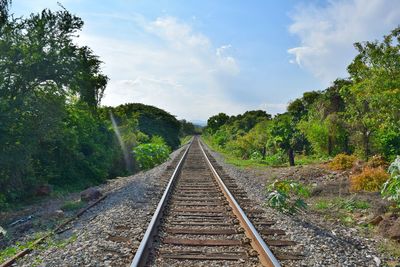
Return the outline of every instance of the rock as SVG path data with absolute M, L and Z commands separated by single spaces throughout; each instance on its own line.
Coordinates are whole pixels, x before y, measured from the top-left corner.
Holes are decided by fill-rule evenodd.
M 368 222 L 368 224 L 377 225 L 383 220 L 383 217 L 380 215 L 377 216 L 373 218 L 373 219 Z
M 5 236 L 7 232 L 7 231 L 0 226 L 0 237 L 3 236 Z
M 313 188 L 311 192 L 311 196 L 316 196 L 321 195 L 323 191 L 323 187 L 321 186 L 317 186 Z
M 400 241 L 400 218 L 398 218 L 388 230 L 388 234 L 390 238 L 396 240 Z
M 53 218 L 63 218 L 64 216 L 64 212 L 61 210 L 53 210 L 48 213 L 47 214 L 48 217 Z
M 376 264 L 376 266 L 380 266 L 381 265 L 381 261 L 378 257 L 374 256 L 373 257 L 373 258 Z
M 82 201 L 90 201 L 95 200 L 101 197 L 102 195 L 102 194 L 97 188 L 93 187 L 91 187 L 81 192 L 80 195 Z
M 37 196 L 46 196 L 50 195 L 50 194 L 52 191 L 52 187 L 49 185 L 43 185 L 39 186 L 36 190 L 36 192 L 35 192 Z

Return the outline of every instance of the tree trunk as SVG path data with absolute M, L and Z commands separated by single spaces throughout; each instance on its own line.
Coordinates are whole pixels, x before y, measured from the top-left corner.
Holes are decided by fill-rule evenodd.
M 328 136 L 328 155 L 330 156 L 332 155 L 333 145 L 332 137 L 330 136 Z
M 370 153 L 369 142 L 370 137 L 369 133 L 367 129 L 366 129 L 362 132 L 363 136 L 362 135 L 363 140 L 364 156 L 367 161 Z
M 344 144 L 344 151 L 346 154 L 350 154 L 349 142 L 349 138 L 347 134 L 345 135 Z
M 294 152 L 292 148 L 289 148 L 288 152 L 289 162 L 290 166 L 295 166 L 294 157 Z
M 263 146 L 262 151 L 262 159 L 265 160 L 266 154 L 266 146 Z

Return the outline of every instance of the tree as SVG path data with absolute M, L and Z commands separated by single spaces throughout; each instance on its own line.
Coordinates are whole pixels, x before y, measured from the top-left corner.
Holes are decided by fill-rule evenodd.
M 214 133 L 223 125 L 229 120 L 229 116 L 224 113 L 220 113 L 211 117 L 207 120 L 207 130 L 212 134 Z
M 290 166 L 294 166 L 295 164 L 294 158 L 295 160 L 294 152 L 296 148 L 298 148 L 301 143 L 302 139 L 301 133 L 297 130 L 295 122 L 293 116 L 288 113 L 283 113 L 285 114 L 280 114 L 274 117 L 272 121 L 271 126 L 269 129 L 271 137 L 271 142 L 269 143 L 278 147 L 286 152 L 288 156 Z
M 99 67 L 101 63 L 89 48 L 77 46 L 73 40 L 75 35 L 83 27 L 83 21 L 65 10 L 57 11 L 44 10 L 37 14 L 32 14 L 28 17 L 16 19 L 8 14 L 9 1 L 0 1 L 1 22 L 0 27 L 0 194 L 5 195 L 7 201 L 13 201 L 23 196 L 32 194 L 38 185 L 49 183 L 64 185 L 69 181 L 71 186 L 80 182 L 82 186 L 105 179 L 110 171 L 114 148 L 112 133 L 106 128 L 104 122 L 98 120 L 95 109 L 100 100 L 104 89 L 107 79 L 101 72 Z M 96 101 L 89 97 L 97 94 Z
M 190 135 L 192 135 L 196 134 L 196 130 L 194 124 L 183 119 L 184 120 L 180 120 L 180 136 L 182 137 Z
M 354 133 L 352 137 L 356 146 L 361 148 L 361 154 L 366 158 L 373 153 L 374 145 L 379 144 L 381 140 L 378 138 L 382 133 L 382 128 L 386 131 L 390 129 L 394 130 L 399 129 L 400 113 L 400 49 L 400 27 L 396 27 L 389 35 L 385 36 L 383 42 L 374 41 L 354 44 L 359 53 L 348 67 L 352 83 L 351 85 L 344 86 L 340 92 L 345 101 L 346 105 L 345 117 L 349 127 Z

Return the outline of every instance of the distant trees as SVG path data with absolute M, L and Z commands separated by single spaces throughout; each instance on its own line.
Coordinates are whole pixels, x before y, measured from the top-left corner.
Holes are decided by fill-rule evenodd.
M 214 133 L 223 125 L 228 121 L 229 117 L 229 116 L 224 113 L 220 113 L 216 115 L 211 117 L 207 120 L 207 129 L 210 133 Z
M 241 158 L 248 159 L 261 147 L 265 147 L 267 151 L 254 159 L 265 159 L 265 155 L 277 155 L 286 154 L 286 159 L 290 165 L 294 165 L 295 154 L 316 155 L 321 157 L 332 156 L 342 153 L 354 153 L 365 159 L 374 154 L 381 154 L 388 160 L 393 160 L 400 152 L 400 26 L 384 37 L 382 42 L 375 41 L 354 44 L 359 53 L 348 67 L 349 78 L 335 80 L 330 87 L 322 91 L 305 92 L 302 97 L 295 100 L 288 104 L 287 112 L 277 115 L 273 118 L 258 111 L 250 111 L 240 115 L 227 118 L 226 114 L 220 114 L 210 118 L 205 132 L 210 141 L 221 148 Z
M 126 104 L 123 104 L 116 107 L 102 107 L 100 111 L 103 118 L 109 118 L 110 111 L 112 111 L 118 122 L 125 116 L 130 117 L 135 117 L 137 120 L 137 129 L 143 133 L 150 137 L 155 136 L 159 136 L 163 138 L 168 146 L 174 149 L 178 148 L 180 144 L 179 136 L 181 128 L 181 124 L 174 116 L 159 108 L 139 103 L 130 103 Z
M 197 133 L 196 128 L 194 124 L 183 119 L 184 120 L 180 120 L 180 134 L 179 132 L 180 137 L 184 137 L 188 135 L 193 135 Z

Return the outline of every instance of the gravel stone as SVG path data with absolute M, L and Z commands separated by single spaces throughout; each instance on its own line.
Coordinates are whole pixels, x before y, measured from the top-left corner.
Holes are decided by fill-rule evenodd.
M 187 146 L 184 146 L 170 154 L 170 160 L 148 171 L 129 176 L 111 180 L 105 185 L 99 186 L 99 190 L 104 194 L 108 194 L 108 197 L 87 211 L 78 219 L 69 225 L 70 229 L 54 237 L 58 240 L 64 244 L 59 246 L 51 245 L 43 246 L 44 250 L 35 250 L 28 255 L 18 260 L 14 266 L 30 266 L 34 263 L 39 266 L 126 266 L 130 264 L 159 201 L 180 155 Z
M 325 225 L 321 225 L 304 215 L 290 216 L 283 214 L 263 205 L 265 201 L 265 180 L 257 176 L 254 176 L 250 171 L 243 169 L 239 169 L 232 165 L 226 163 L 220 154 L 206 147 L 209 152 L 228 175 L 235 180 L 240 187 L 246 191 L 249 198 L 254 201 L 254 204 L 262 207 L 272 220 L 276 221 L 274 228 L 281 229 L 286 232 L 286 239 L 295 241 L 298 244 L 292 249 L 305 255 L 304 260 L 290 261 L 282 261 L 282 266 L 381 266 L 381 257 L 376 250 L 376 241 L 361 237 L 357 235 L 357 230 L 339 225 L 330 225 L 329 228 Z

